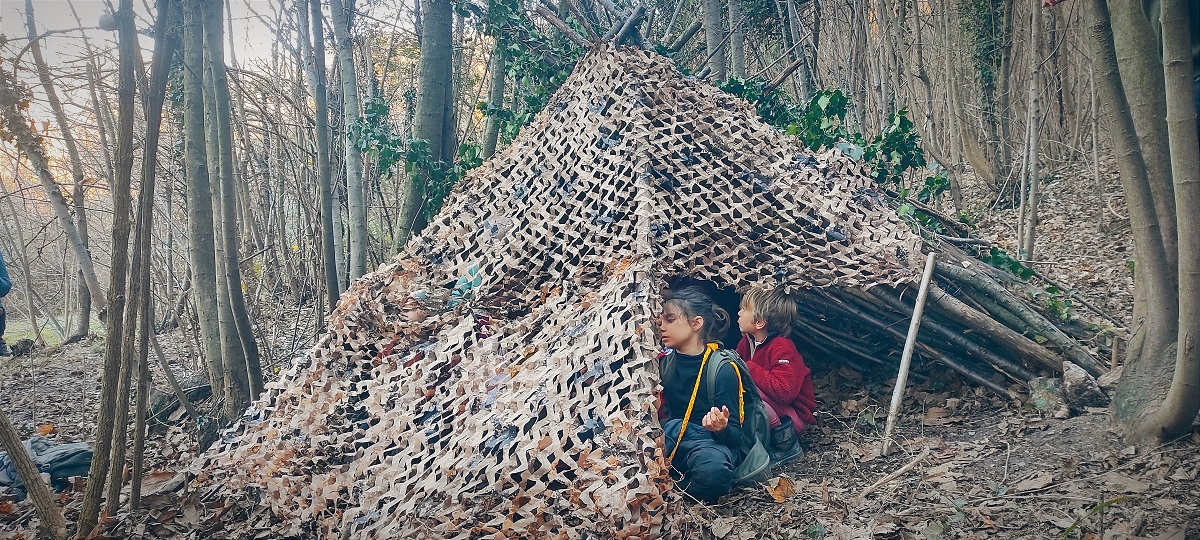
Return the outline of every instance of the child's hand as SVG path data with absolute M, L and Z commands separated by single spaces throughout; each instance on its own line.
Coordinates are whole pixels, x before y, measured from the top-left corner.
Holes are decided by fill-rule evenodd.
M 722 406 L 720 410 L 714 407 L 706 414 L 702 421 L 702 426 L 713 433 L 719 433 L 727 427 L 730 413 L 726 406 Z

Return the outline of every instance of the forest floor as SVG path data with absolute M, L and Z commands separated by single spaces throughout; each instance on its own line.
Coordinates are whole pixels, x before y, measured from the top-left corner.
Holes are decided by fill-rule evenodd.
M 717 505 L 686 504 L 684 518 L 675 524 L 682 537 L 733 539 L 763 538 L 900 539 L 987 538 L 1200 539 L 1200 430 L 1177 441 L 1156 448 L 1128 446 L 1110 431 L 1106 411 L 1099 409 L 1065 419 L 935 375 L 910 387 L 895 438 L 900 444 L 890 455 L 880 455 L 884 418 L 892 384 L 887 374 L 864 375 L 812 361 L 821 408 L 820 424 L 802 438 L 808 452 L 765 488 L 739 489 Z M 1099 193 L 1090 172 L 1065 171 L 1043 187 L 1044 218 L 1039 226 L 1038 269 L 1050 279 L 1074 291 L 1127 327 L 1131 318 L 1132 282 L 1126 262 L 1132 255 L 1128 226 L 1113 217 L 1125 211 L 1119 196 Z M 103 341 L 95 338 L 49 353 L 0 363 L 0 406 L 25 438 L 41 431 L 59 442 L 92 441 L 103 353 Z M 152 424 L 147 454 L 147 490 L 167 479 L 200 450 L 177 411 Z M 311 312 L 292 310 L 257 322 L 272 345 L 271 362 L 278 365 L 312 343 Z M 978 235 L 1009 248 L 1014 237 L 1015 209 L 991 208 L 979 186 L 967 185 L 968 200 L 977 201 Z M 0 538 L 32 538 L 36 520 L 29 501 L 16 502 L 0 488 Z M 187 340 L 177 332 L 160 337 L 175 373 L 187 388 L 201 383 Z M 69 521 L 77 516 L 81 493 L 60 496 Z M 155 362 L 154 385 L 163 396 L 169 391 Z M 1112 228 L 1098 231 L 1096 214 L 1103 209 Z M 121 525 L 123 513 L 114 529 L 136 538 L 138 528 Z M 1101 320 L 1097 324 L 1120 336 L 1124 330 Z M 1088 320 L 1097 319 L 1077 305 L 1075 315 Z M 1120 192 L 1109 170 L 1107 191 Z

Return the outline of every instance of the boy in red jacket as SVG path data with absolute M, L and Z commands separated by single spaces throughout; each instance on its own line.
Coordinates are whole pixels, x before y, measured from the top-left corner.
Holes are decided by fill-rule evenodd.
M 745 361 L 766 405 L 772 430 L 771 453 L 773 462 L 785 463 L 795 459 L 802 454 L 796 435 L 815 423 L 816 400 L 810 371 L 790 338 L 792 326 L 798 317 L 795 301 L 780 289 L 769 291 L 753 288 L 743 296 L 738 314 L 738 323 L 743 336 L 736 350 Z

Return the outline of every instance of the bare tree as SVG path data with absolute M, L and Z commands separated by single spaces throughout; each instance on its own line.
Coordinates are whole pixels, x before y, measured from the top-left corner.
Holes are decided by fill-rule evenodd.
M 365 194 L 362 176 L 363 167 L 361 153 L 349 137 L 349 130 L 358 120 L 360 107 L 359 94 L 351 34 L 351 10 L 354 0 L 330 0 L 330 7 L 342 84 L 344 126 L 347 137 L 344 146 L 348 211 L 349 217 L 349 278 L 354 279 L 366 273 L 368 241 Z
M 118 35 L 118 117 L 116 139 L 115 182 L 111 190 L 113 205 L 112 246 L 107 326 L 104 371 L 102 376 L 99 417 L 94 452 L 77 530 L 82 535 L 88 535 L 98 522 L 101 496 L 108 477 L 118 396 L 117 392 L 123 355 L 121 340 L 127 280 L 131 200 L 130 186 L 133 166 L 134 75 L 137 40 L 133 17 L 132 0 L 121 0 L 116 16 Z M 123 471 L 110 471 L 119 476 Z

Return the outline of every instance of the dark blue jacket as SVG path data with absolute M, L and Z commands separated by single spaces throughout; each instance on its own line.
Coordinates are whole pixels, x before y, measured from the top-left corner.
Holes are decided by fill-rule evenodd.
M 0 253 L 0 297 L 6 296 L 11 289 L 11 280 L 4 262 L 2 253 Z

